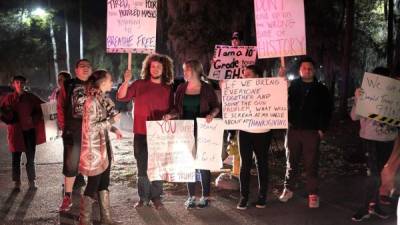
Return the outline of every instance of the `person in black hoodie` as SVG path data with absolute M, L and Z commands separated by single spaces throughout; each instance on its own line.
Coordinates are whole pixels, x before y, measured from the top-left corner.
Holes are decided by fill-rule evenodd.
M 288 105 L 289 129 L 287 130 L 285 144 L 286 149 L 287 165 L 283 192 L 279 198 L 279 201 L 286 202 L 293 197 L 293 190 L 296 177 L 299 171 L 298 165 L 301 157 L 305 158 L 303 163 L 306 174 L 306 189 L 309 195 L 309 208 L 319 208 L 318 185 L 318 174 L 319 146 L 320 140 L 324 137 L 324 133 L 328 127 L 333 108 L 333 104 L 332 99 L 326 86 L 320 82 L 315 77 L 315 62 L 309 57 L 305 57 L 299 61 L 299 71 L 300 77 L 290 83 L 288 94 Z

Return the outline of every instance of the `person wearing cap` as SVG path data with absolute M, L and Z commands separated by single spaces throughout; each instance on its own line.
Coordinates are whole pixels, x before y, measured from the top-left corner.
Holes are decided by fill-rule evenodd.
M 241 45 L 241 41 L 240 34 L 239 32 L 233 32 L 231 40 L 231 46 L 233 47 L 237 47 Z
M 26 166 L 27 175 L 29 183 L 29 190 L 36 190 L 37 188 L 35 181 L 36 180 L 35 159 L 36 145 L 45 142 L 44 124 L 41 106 L 44 101 L 34 94 L 25 90 L 26 78 L 22 76 L 14 76 L 11 81 L 14 92 L 5 96 L 0 106 L 2 112 L 0 119 L 7 124 L 7 135 L 9 150 L 12 154 L 12 179 L 14 182 L 14 190 L 20 191 L 21 183 L 21 173 L 20 169 L 22 152 L 25 152 L 27 161 Z

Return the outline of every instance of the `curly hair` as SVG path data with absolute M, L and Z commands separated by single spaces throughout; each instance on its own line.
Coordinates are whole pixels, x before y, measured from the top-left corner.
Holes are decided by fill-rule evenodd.
M 152 54 L 147 56 L 143 62 L 142 67 L 141 74 L 141 78 L 146 80 L 150 80 L 150 66 L 153 61 L 158 62 L 162 64 L 163 68 L 162 74 L 161 77 L 161 83 L 167 85 L 169 85 L 173 83 L 174 75 L 173 65 L 173 61 L 170 57 L 166 55 L 156 54 Z

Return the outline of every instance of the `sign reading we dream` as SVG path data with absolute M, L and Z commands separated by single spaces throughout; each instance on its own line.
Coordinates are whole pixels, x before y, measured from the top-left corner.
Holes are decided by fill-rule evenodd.
M 194 120 L 171 120 L 167 121 L 161 120 L 163 121 L 146 121 L 148 152 L 148 168 L 147 172 L 150 181 L 159 180 L 164 180 L 170 182 L 195 182 L 195 172 L 193 151 L 194 149 Z
M 216 45 L 214 52 L 213 61 L 210 69 L 208 78 L 216 80 L 231 79 L 241 78 L 244 73 L 246 66 L 250 65 L 255 64 L 257 52 L 255 46 L 243 46 L 235 47 L 224 45 Z
M 225 129 L 284 129 L 288 128 L 287 86 L 287 81 L 283 78 L 255 78 L 251 79 L 240 79 L 224 80 L 222 86 L 222 111 L 225 124 Z
M 357 102 L 356 109 L 356 113 L 361 116 L 373 119 L 377 121 L 385 123 L 394 126 L 400 126 L 400 81 L 395 79 L 379 75 L 365 72 L 362 84 L 363 93 L 360 97 Z
M 59 139 L 61 133 L 58 128 L 57 121 L 57 102 L 55 101 L 52 101 L 41 104 L 41 108 L 43 113 L 43 117 L 45 125 L 46 141 L 46 142 L 55 141 L 58 137 Z
M 116 53 L 136 52 L 141 53 L 151 53 L 155 51 L 156 39 L 157 4 L 157 0 L 107 0 L 107 35 L 106 40 L 107 48 L 107 52 Z

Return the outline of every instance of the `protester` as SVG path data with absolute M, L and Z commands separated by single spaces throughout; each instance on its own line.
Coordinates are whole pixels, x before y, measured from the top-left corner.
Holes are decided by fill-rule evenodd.
M 366 162 L 368 170 L 370 174 L 367 176 L 363 190 L 364 194 L 364 198 L 362 205 L 352 218 L 353 221 L 361 221 L 370 217 L 370 215 L 375 215 L 382 219 L 388 218 L 388 214 L 381 209 L 379 198 L 379 189 L 381 182 L 381 172 L 388 159 L 391 154 L 394 145 L 394 141 L 398 135 L 398 131 L 396 127 L 385 124 L 374 120 L 357 115 L 355 111 L 358 99 L 365 93 L 362 89 L 358 88 L 355 92 L 355 104 L 352 109 L 351 114 L 351 118 L 354 120 L 360 120 L 360 135 L 362 142 L 362 146 L 366 156 Z M 378 67 L 374 69 L 373 73 L 385 76 L 389 76 L 390 71 L 386 68 Z
M 100 208 L 101 224 L 119 224 L 111 218 L 111 213 L 109 191 L 111 160 L 113 156 L 110 142 L 109 131 L 115 133 L 118 139 L 122 137 L 121 133 L 117 128 L 111 125 L 120 120 L 120 115 L 115 109 L 115 103 L 105 94 L 111 90 L 113 82 L 111 74 L 104 70 L 96 70 L 89 78 L 87 82 L 86 93 L 86 100 L 84 104 L 82 119 L 82 146 L 80 156 L 79 170 L 84 176 L 88 176 L 88 182 L 80 203 L 80 225 L 84 225 L 91 224 L 92 216 L 92 206 L 97 193 Z
M 68 80 L 72 78 L 70 73 L 66 71 L 62 71 L 58 73 L 57 78 L 57 86 L 53 91 L 51 95 L 49 96 L 49 100 L 52 101 L 56 101 L 60 91 L 60 87 L 62 86 L 66 79 L 67 80 Z
M 194 132 L 194 136 L 197 137 L 196 118 L 201 117 L 199 118 L 205 117 L 207 122 L 211 122 L 213 118 L 217 116 L 220 111 L 218 100 L 216 95 L 212 87 L 201 79 L 201 77 L 205 77 L 202 64 L 197 60 L 188 60 L 183 65 L 184 78 L 186 82 L 178 86 L 175 96 L 175 105 L 173 111 L 163 117 L 167 120 L 175 118 L 190 120 L 194 120 L 195 127 Z M 209 206 L 209 199 L 211 184 L 211 174 L 210 170 L 204 170 L 200 169 L 195 172 L 200 175 L 202 190 L 202 196 L 196 205 L 196 198 L 195 194 L 196 190 L 196 182 L 187 183 L 187 187 L 189 196 L 185 204 L 186 208 L 189 209 L 197 207 L 202 208 Z
M 250 129 L 248 130 L 240 130 L 238 134 L 238 138 L 241 164 L 240 169 L 240 199 L 236 209 L 245 210 L 247 208 L 249 193 L 250 178 L 251 176 L 250 172 L 253 162 L 253 151 L 256 157 L 256 162 L 258 174 L 259 187 L 258 198 L 254 205 L 258 208 L 266 208 L 266 202 L 268 186 L 268 151 L 271 140 L 271 133 L 269 129 Z M 250 65 L 246 67 L 244 74 L 244 78 L 258 78 L 263 73 L 260 69 L 254 65 Z
M 307 179 L 306 184 L 306 188 L 309 200 L 308 204 L 310 208 L 319 208 L 318 182 L 319 145 L 329 124 L 333 107 L 332 99 L 326 86 L 318 81 L 315 76 L 315 62 L 309 57 L 304 57 L 299 62 L 299 78 L 291 82 L 288 92 L 288 109 L 289 127 L 286 134 L 285 145 L 286 149 L 287 165 L 283 192 L 279 198 L 280 201 L 286 202 L 293 197 L 293 191 L 296 177 L 299 171 L 299 162 L 302 155 Z
M 35 161 L 36 145 L 45 142 L 45 137 L 43 116 L 41 108 L 41 104 L 45 102 L 34 94 L 25 90 L 26 78 L 22 76 L 14 76 L 11 82 L 14 92 L 5 96 L 0 105 L 2 113 L 0 119 L 7 124 L 7 137 L 9 150 L 12 154 L 12 179 L 14 182 L 14 187 L 16 191 L 20 191 L 21 183 L 21 160 L 22 152 L 25 152 L 27 161 L 26 166 L 26 170 L 29 183 L 29 190 L 37 190 L 36 179 Z
M 63 173 L 65 177 L 64 182 L 64 196 L 59 211 L 69 211 L 72 205 L 72 194 L 73 188 L 78 189 L 86 184 L 82 175 L 78 175 L 78 171 L 81 145 L 82 114 L 83 106 L 85 99 L 85 83 L 92 72 L 92 68 L 88 59 L 81 59 L 76 62 L 75 69 L 76 78 L 65 81 L 61 87 L 57 100 L 57 114 L 58 126 L 62 133 L 64 151 L 63 160 Z
M 161 209 L 163 206 L 161 199 L 161 195 L 163 190 L 163 181 L 154 181 L 150 182 L 147 175 L 148 157 L 148 153 L 146 135 L 146 121 L 161 120 L 164 115 L 168 113 L 173 105 L 173 94 L 171 85 L 173 81 L 173 61 L 166 55 L 153 54 L 146 57 L 143 63 L 141 74 L 141 79 L 136 81 L 129 85 L 132 75 L 131 71 L 127 70 L 124 75 L 124 81 L 118 90 L 117 97 L 118 101 L 128 101 L 133 100 L 134 104 L 134 125 L 133 130 L 134 134 L 134 155 L 137 162 L 138 179 L 137 184 L 139 197 L 139 201 L 135 204 L 135 208 L 141 207 L 149 205 L 150 199 L 156 209 Z

